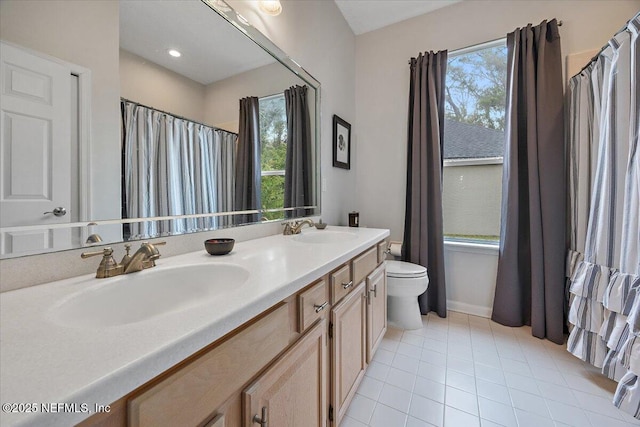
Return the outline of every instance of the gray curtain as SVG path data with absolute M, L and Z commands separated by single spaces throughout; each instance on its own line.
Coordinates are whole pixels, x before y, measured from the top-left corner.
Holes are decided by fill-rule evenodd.
M 312 189 L 311 157 L 312 153 L 311 132 L 307 94 L 308 86 L 294 86 L 284 91 L 287 120 L 287 147 L 285 169 L 284 208 L 294 207 L 294 210 L 285 212 L 286 217 L 298 217 L 307 215 L 307 210 L 298 207 L 311 205 Z
M 124 99 L 121 103 L 123 126 L 123 217 L 134 218 L 212 213 L 234 209 L 227 201 L 227 197 L 221 197 L 219 189 L 233 185 L 232 163 L 221 168 L 222 157 L 234 147 L 237 135 L 174 116 Z M 216 217 L 202 218 L 189 218 L 128 224 L 128 230 L 126 234 L 134 238 L 144 238 L 216 228 L 221 225 Z
M 444 94 L 447 59 L 447 51 L 424 53 L 410 60 L 410 78 L 408 130 L 407 177 L 404 236 L 402 250 L 402 260 L 425 266 L 428 270 L 429 286 L 426 292 L 418 298 L 422 314 L 434 311 L 441 317 L 446 317 L 446 299 L 442 205 L 442 177 L 444 114 Z
M 261 206 L 261 178 L 260 145 L 259 102 L 257 97 L 240 98 L 239 129 L 235 169 L 235 210 L 258 210 Z M 235 224 L 253 223 L 260 220 L 259 214 L 240 214 L 235 216 Z
M 556 19 L 549 22 L 543 21 L 540 25 L 517 29 L 507 36 L 508 56 L 506 130 L 506 143 L 503 167 L 503 190 L 499 260 L 492 320 L 508 326 L 531 325 L 533 336 L 549 339 L 559 344 L 564 342 L 564 274 L 566 246 L 565 235 L 565 200 L 563 88 L 560 37 Z

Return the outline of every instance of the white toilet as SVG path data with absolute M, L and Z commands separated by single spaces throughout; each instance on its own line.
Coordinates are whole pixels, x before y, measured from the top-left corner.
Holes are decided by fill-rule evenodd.
M 422 328 L 422 322 L 421 315 L 418 303 L 418 296 L 424 293 L 428 287 L 429 281 L 426 267 L 419 265 L 400 261 L 386 260 L 386 266 L 388 305 L 387 319 L 389 324 L 398 328 L 408 330 Z

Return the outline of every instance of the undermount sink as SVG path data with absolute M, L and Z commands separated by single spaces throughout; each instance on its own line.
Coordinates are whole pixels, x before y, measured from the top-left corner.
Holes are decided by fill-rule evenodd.
M 53 309 L 52 316 L 56 322 L 71 326 L 92 327 L 102 327 L 122 325 L 141 321 L 172 312 L 186 309 L 217 298 L 221 298 L 245 284 L 249 276 L 249 271 L 237 265 L 216 263 L 217 264 L 190 265 L 156 269 L 150 269 L 140 272 L 94 282 L 100 287 L 81 292 Z
M 305 243 L 318 243 L 322 244 L 337 243 L 357 239 L 357 234 L 349 232 L 335 231 L 315 231 L 313 232 L 302 233 L 294 236 L 294 240 Z

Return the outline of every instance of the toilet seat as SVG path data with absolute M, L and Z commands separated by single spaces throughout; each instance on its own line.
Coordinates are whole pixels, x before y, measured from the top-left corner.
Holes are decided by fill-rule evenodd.
M 428 273 L 426 267 L 419 265 L 407 262 L 391 260 L 386 260 L 386 271 L 387 277 L 402 278 L 419 278 L 424 276 Z

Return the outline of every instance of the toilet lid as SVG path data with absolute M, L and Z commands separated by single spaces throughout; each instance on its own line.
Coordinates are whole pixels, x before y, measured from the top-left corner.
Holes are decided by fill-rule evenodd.
M 401 261 L 387 260 L 386 265 L 387 277 L 406 278 L 410 278 L 421 277 L 425 275 L 427 271 L 426 267 L 419 265 L 411 263 Z

